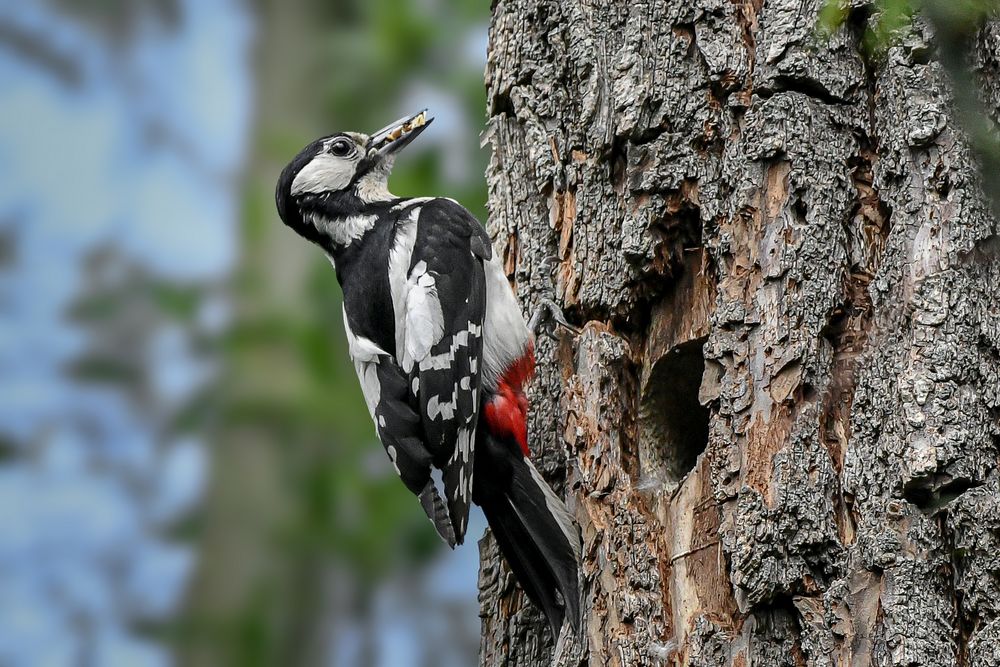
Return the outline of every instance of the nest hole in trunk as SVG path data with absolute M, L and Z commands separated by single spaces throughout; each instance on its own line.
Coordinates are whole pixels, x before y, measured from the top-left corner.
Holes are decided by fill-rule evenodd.
M 655 479 L 675 486 L 694 468 L 701 453 L 707 448 L 710 410 L 699 402 L 699 392 L 705 368 L 703 345 L 706 339 L 702 337 L 677 344 L 657 360 L 652 369 L 641 398 L 639 414 L 639 439 L 640 467 L 643 477 Z

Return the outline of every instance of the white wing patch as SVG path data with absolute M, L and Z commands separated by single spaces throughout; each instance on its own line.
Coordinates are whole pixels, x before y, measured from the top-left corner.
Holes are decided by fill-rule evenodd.
M 417 231 L 417 219 L 419 215 L 419 207 L 413 209 L 408 218 L 400 219 L 397 223 L 397 227 L 389 257 L 389 282 L 395 322 L 405 324 L 396 327 L 395 336 L 395 344 L 397 356 L 401 356 L 401 352 L 405 347 L 405 326 L 406 318 L 405 313 L 407 292 L 409 288 L 408 273 Z M 410 369 L 404 366 L 404 371 L 408 373 Z
M 434 277 L 428 272 L 426 262 L 420 261 L 410 270 L 420 210 L 419 206 L 413 208 L 409 216 L 399 222 L 389 259 L 390 287 L 395 319 L 399 325 L 395 331 L 397 359 L 404 372 L 409 373 L 415 364 L 421 364 L 430 354 L 430 349 L 442 339 L 444 332 L 444 319 Z
M 377 366 L 382 356 L 389 357 L 390 355 L 371 340 L 354 334 L 350 327 L 345 309 L 343 309 L 344 327 L 348 344 L 349 353 L 354 364 L 364 397 L 372 419 L 375 420 L 375 411 L 380 399 L 380 386 L 377 376 Z
M 426 262 L 420 261 L 414 266 L 409 278 L 405 306 L 406 311 L 404 343 L 404 355 L 401 361 L 404 369 L 409 372 L 414 362 L 419 363 L 429 355 L 432 346 L 441 340 L 444 332 L 444 322 L 442 308 L 439 300 L 434 277 L 427 272 Z

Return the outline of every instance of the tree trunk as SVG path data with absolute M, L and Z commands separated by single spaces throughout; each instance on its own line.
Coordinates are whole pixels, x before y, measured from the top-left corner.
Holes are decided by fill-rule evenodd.
M 488 66 L 490 229 L 524 305 L 547 291 L 546 260 L 553 257 L 555 296 L 583 333 L 539 344 L 539 371 L 532 388 L 531 446 L 541 469 L 567 496 L 584 538 L 585 637 L 555 657 L 559 665 L 999 665 L 1000 654 L 1000 243 L 967 142 L 953 120 L 951 95 L 926 23 L 919 19 L 887 52 L 866 58 L 857 15 L 827 40 L 814 33 L 820 0 L 693 0 L 689 2 L 496 0 L 493 10 Z M 552 644 L 542 616 L 522 595 L 488 535 L 481 543 L 482 664 L 527 666 L 552 664 Z M 980 34 L 971 57 L 992 110 L 1000 102 L 999 26 L 991 23 Z

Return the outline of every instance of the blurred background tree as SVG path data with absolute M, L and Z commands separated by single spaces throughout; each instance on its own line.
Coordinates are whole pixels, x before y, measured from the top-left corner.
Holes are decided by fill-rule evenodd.
M 447 194 L 484 216 L 483 152 L 477 147 L 485 109 L 482 81 L 488 9 L 477 2 L 379 0 L 263 2 L 173 0 L 48 2 L 0 6 L 0 181 L 0 320 L 3 405 L 0 409 L 0 664 L 198 664 L 467 665 L 476 661 L 476 550 L 443 551 L 417 505 L 396 480 L 375 437 L 344 350 L 338 286 L 326 259 L 282 227 L 273 209 L 273 185 L 283 164 L 314 137 L 341 129 L 369 130 L 427 105 L 438 120 L 400 162 L 392 185 L 398 194 Z

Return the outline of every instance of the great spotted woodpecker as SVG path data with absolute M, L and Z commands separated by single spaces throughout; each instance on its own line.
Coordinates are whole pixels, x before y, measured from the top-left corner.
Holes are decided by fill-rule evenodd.
M 463 206 L 445 197 L 400 198 L 390 194 L 386 184 L 397 152 L 422 132 L 432 120 L 423 112 L 399 120 L 370 136 L 352 132 L 333 134 L 310 143 L 282 170 L 275 193 L 279 217 L 298 234 L 322 248 L 332 262 L 343 290 L 343 317 L 348 346 L 377 434 L 400 478 L 417 497 L 442 539 L 452 546 L 463 543 L 471 501 L 481 506 L 502 552 L 525 592 L 545 613 L 557 638 L 565 616 L 578 631 L 580 620 L 579 583 L 580 538 L 569 512 L 531 464 L 527 437 L 525 384 L 534 373 L 534 341 L 484 228 Z

